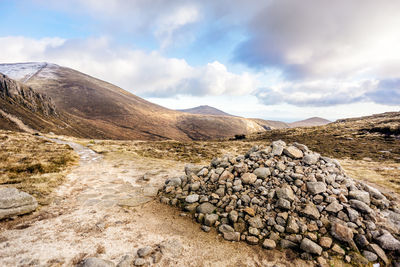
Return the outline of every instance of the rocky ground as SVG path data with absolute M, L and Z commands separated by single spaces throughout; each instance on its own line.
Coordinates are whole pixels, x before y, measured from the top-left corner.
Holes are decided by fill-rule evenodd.
M 250 245 L 262 245 L 265 249 L 288 248 L 299 252 L 299 257 L 323 266 L 329 266 L 331 258 L 339 258 L 354 265 L 362 266 L 371 263 L 391 264 L 396 265 L 400 264 L 400 207 L 398 200 L 389 195 L 382 194 L 378 189 L 348 177 L 338 161 L 311 151 L 304 145 L 296 143 L 287 146 L 284 141 L 274 141 L 272 145 L 255 146 L 242 156 L 225 156 L 221 158 L 214 158 L 208 166 L 186 165 L 184 176 L 168 178 L 163 188 L 160 199 L 162 203 L 180 207 L 192 214 L 206 232 L 210 231 L 211 227 L 216 227 L 227 241 L 245 241 Z
M 189 162 L 207 166 L 212 158 L 229 153 L 236 156 L 242 154 L 256 144 L 265 145 L 266 141 L 244 142 L 199 142 L 187 143 L 170 141 L 158 142 L 80 140 L 64 137 L 48 136 L 53 138 L 66 140 L 80 156 L 80 162 L 71 169 L 62 169 L 63 173 L 69 170 L 69 174 L 56 181 L 64 183 L 60 186 L 54 187 L 52 182 L 53 173 L 37 174 L 32 175 L 43 189 L 48 181 L 56 190 L 51 194 L 46 193 L 43 202 L 33 214 L 0 221 L 0 266 L 68 266 L 85 263 L 87 267 L 103 259 L 108 265 L 130 266 L 122 264 L 153 264 L 161 266 L 313 266 L 314 262 L 301 259 L 299 253 L 294 250 L 279 248 L 279 241 L 276 249 L 266 249 L 261 246 L 254 246 L 241 242 L 233 242 L 225 240 L 223 234 L 211 227 L 208 233 L 201 230 L 202 226 L 196 223 L 189 212 L 161 203 L 156 195 L 158 188 L 162 188 L 166 179 L 182 176 L 185 163 Z M 395 175 L 400 164 L 393 162 L 381 162 L 377 165 L 369 160 L 362 161 L 346 159 L 344 166 L 346 171 L 351 171 L 353 177 L 358 176 L 368 179 L 382 172 L 374 167 L 387 168 L 381 176 L 383 181 L 387 175 Z M 344 260 L 333 257 L 330 262 L 335 266 L 347 265 Z M 47 155 L 41 151 L 28 149 L 32 158 Z M 42 143 L 45 147 L 49 146 L 49 141 L 35 138 L 32 142 Z M 385 187 L 387 195 L 395 195 L 390 187 Z M 27 144 L 22 142 L 20 148 L 23 152 Z M 11 187 L 12 183 L 1 186 Z M 363 174 L 368 168 L 368 175 Z M 66 147 L 62 143 L 59 148 Z
M 256 247 L 250 247 L 245 244 L 226 241 L 216 232 L 204 233 L 188 214 L 167 206 L 155 199 L 157 189 L 161 187 L 167 177 L 178 175 L 178 171 L 183 168 L 183 164 L 175 161 L 140 158 L 134 158 L 115 152 L 102 156 L 83 146 L 73 143 L 69 143 L 81 157 L 79 165 L 73 168 L 67 177 L 66 182 L 54 192 L 54 202 L 30 215 L 0 221 L 0 266 L 69 266 L 77 264 L 88 266 L 103 259 L 111 266 L 119 263 L 124 264 L 132 262 L 137 265 L 156 262 L 158 266 L 272 266 L 276 264 L 280 266 L 306 266 L 310 264 L 297 258 L 291 251 L 266 250 Z

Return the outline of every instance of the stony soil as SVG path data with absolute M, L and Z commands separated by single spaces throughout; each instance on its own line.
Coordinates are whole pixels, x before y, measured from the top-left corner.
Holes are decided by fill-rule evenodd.
M 164 266 L 307 266 L 307 263 L 296 258 L 291 251 L 265 250 L 260 247 L 252 247 L 242 243 L 234 243 L 226 241 L 215 232 L 205 233 L 200 230 L 199 225 L 194 223 L 190 217 L 174 208 L 161 204 L 155 197 L 157 190 L 164 182 L 167 177 L 177 175 L 183 166 L 175 161 L 124 157 L 118 154 L 113 154 L 103 157 L 89 149 L 74 143 L 69 143 L 81 157 L 79 166 L 74 167 L 67 177 L 66 182 L 54 192 L 54 202 L 31 215 L 0 222 L 0 266 L 69 266 L 80 263 L 84 259 L 92 256 L 109 260 L 116 264 L 126 255 L 135 256 L 137 249 L 144 246 L 163 247 L 161 259 L 157 265 Z

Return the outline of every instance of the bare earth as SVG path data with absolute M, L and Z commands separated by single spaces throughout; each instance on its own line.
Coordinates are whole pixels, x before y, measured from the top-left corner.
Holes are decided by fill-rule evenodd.
M 180 175 L 183 165 L 174 161 L 150 159 L 143 159 L 134 160 L 122 157 L 104 157 L 83 146 L 69 142 L 81 158 L 80 164 L 72 169 L 65 183 L 56 190 L 54 202 L 31 215 L 12 221 L 0 223 L 0 266 L 70 266 L 79 263 L 82 259 L 92 256 L 110 260 L 117 264 L 124 255 L 135 255 L 138 248 L 145 246 L 156 246 L 161 243 L 170 247 L 163 254 L 159 266 L 307 266 L 306 262 L 294 258 L 294 254 L 289 251 L 267 251 L 258 246 L 251 246 L 244 243 L 233 243 L 226 241 L 215 232 L 205 233 L 200 230 L 200 226 L 178 210 L 160 203 L 155 197 L 158 189 L 168 176 Z M 144 175 L 150 179 L 149 181 L 142 180 Z

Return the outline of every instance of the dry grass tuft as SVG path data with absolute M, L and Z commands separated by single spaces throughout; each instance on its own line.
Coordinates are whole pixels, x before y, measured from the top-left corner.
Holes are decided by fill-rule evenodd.
M 19 133 L 7 131 L 0 131 L 0 186 L 12 186 L 31 194 L 37 198 L 38 202 L 42 205 L 49 203 L 52 191 L 64 181 L 68 167 L 76 163 L 78 158 L 70 147 L 66 145 L 55 144 L 44 139 L 25 133 Z

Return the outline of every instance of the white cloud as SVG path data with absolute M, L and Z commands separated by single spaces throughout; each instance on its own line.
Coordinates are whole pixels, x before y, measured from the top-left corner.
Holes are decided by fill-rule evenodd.
M 246 73 L 238 74 L 230 73 L 224 65 L 216 61 L 203 66 L 197 67 L 190 66 L 184 59 L 168 58 L 155 51 L 149 53 L 139 50 L 133 50 L 116 46 L 108 38 L 96 38 L 84 40 L 66 40 L 58 38 L 46 38 L 37 40 L 23 37 L 1 37 L 0 42 L 0 62 L 8 63 L 34 61 L 46 61 L 75 69 L 115 84 L 134 93 L 149 96 L 155 95 L 157 96 L 170 97 L 177 94 L 206 95 L 237 94 L 243 94 L 250 93 L 256 89 L 256 76 Z
M 367 0 L 363 1 L 351 0 L 322 1 L 306 0 L 301 1 L 285 0 L 276 0 L 264 9 L 259 11 L 247 28 L 251 34 L 250 38 L 237 49 L 236 58 L 251 65 L 273 66 L 283 69 L 289 78 L 348 78 L 361 77 L 386 78 L 394 74 L 399 75 L 395 70 L 399 68 L 400 54 L 398 47 L 400 40 L 400 17 L 398 13 L 400 6 L 400 1 L 383 1 Z
M 199 13 L 198 9 L 194 6 L 182 6 L 184 7 L 179 7 L 171 13 L 164 16 L 160 17 L 156 24 L 155 36 L 159 39 L 161 44 L 161 48 L 165 48 L 172 44 L 175 36 L 178 30 L 187 25 L 196 22 L 199 18 Z
M 283 103 L 287 103 L 299 106 L 328 106 L 358 102 L 364 102 L 372 100 L 367 97 L 368 93 L 374 92 L 378 89 L 379 81 L 371 79 L 359 80 L 360 81 L 348 80 L 327 79 L 323 80 L 315 80 L 291 82 L 284 82 L 267 88 L 259 89 L 256 95 L 257 95 L 263 104 L 272 105 Z

